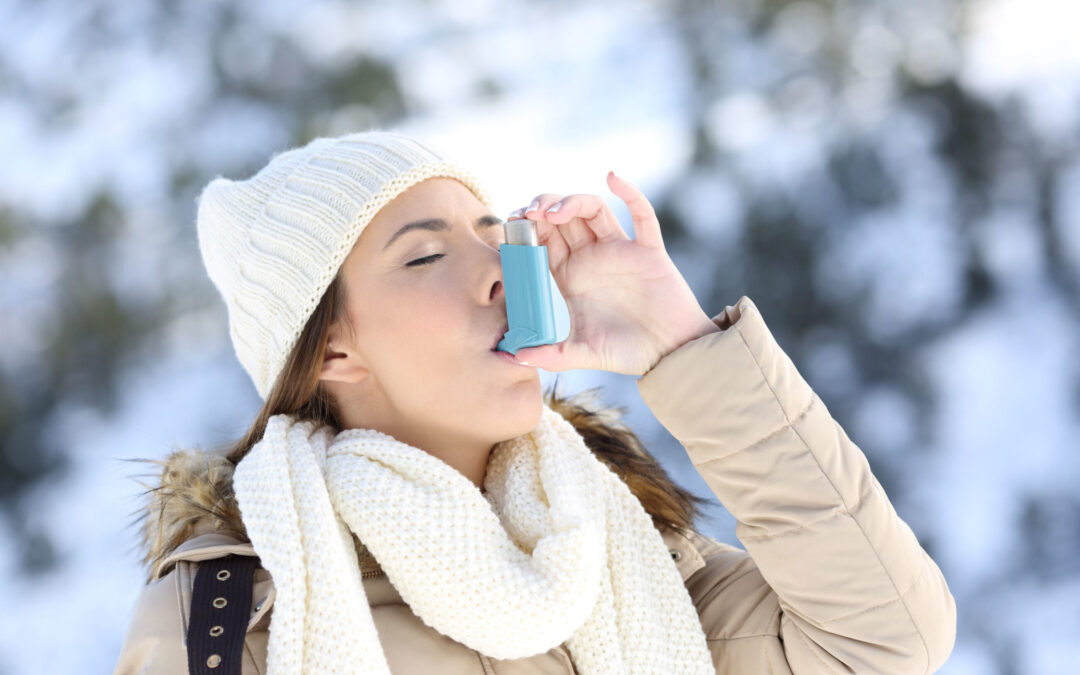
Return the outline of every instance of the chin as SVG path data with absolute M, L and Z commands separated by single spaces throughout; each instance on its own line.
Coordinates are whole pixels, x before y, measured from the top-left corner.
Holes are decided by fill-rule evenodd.
M 533 430 L 540 421 L 544 406 L 538 380 L 535 395 L 519 399 L 515 398 L 504 399 L 505 403 L 497 408 L 497 412 L 492 419 L 492 426 L 500 431 L 499 436 L 504 439 L 513 438 L 527 433 Z

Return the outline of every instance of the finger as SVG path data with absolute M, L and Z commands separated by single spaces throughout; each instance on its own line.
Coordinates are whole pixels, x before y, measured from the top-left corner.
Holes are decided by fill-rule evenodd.
M 541 193 L 535 197 L 530 205 L 517 210 L 511 213 L 511 218 L 526 218 L 537 222 L 538 244 L 548 247 L 548 255 L 549 267 L 553 269 L 561 265 L 569 253 L 570 247 L 563 235 L 557 228 L 543 217 L 546 210 L 550 205 L 558 201 L 563 195 L 551 193 Z
M 596 243 L 598 239 L 595 233 L 581 217 L 574 217 L 575 208 L 572 202 L 561 207 L 557 212 L 545 213 L 545 217 L 559 228 L 572 251 Z M 564 215 L 562 209 L 571 209 Z M 555 216 L 559 216 L 558 220 L 552 220 Z
M 585 345 L 567 340 L 557 343 L 519 349 L 515 355 L 517 360 L 550 372 L 560 372 L 574 369 L 591 368 L 595 366 L 588 361 L 589 352 Z
M 563 197 L 561 195 L 550 193 L 543 193 L 536 196 L 528 207 L 524 210 L 524 216 L 535 212 L 534 219 L 543 217 L 546 210 L 553 204 Z
M 617 176 L 613 172 L 609 172 L 607 179 L 610 190 L 625 202 L 629 210 L 634 228 L 634 241 L 642 245 L 651 248 L 663 248 L 664 246 L 658 219 L 652 206 L 645 196 L 634 186 L 627 181 Z
M 549 240 L 553 241 L 555 248 L 559 249 L 557 256 L 552 260 L 552 252 L 549 245 L 549 262 L 551 267 L 557 267 L 565 258 L 569 251 L 579 247 L 589 240 L 583 240 L 584 233 L 578 228 L 557 228 L 557 235 L 551 231 L 552 224 L 546 217 L 546 212 L 549 207 L 561 199 L 562 195 L 550 193 L 543 193 L 536 196 L 524 213 L 524 217 L 536 221 L 541 245 Z M 560 245 L 559 240 L 566 248 L 565 252 Z
M 538 244 L 547 247 L 549 268 L 554 270 L 561 266 L 569 254 L 571 249 L 562 232 L 558 227 L 545 220 L 537 221 Z
M 552 208 L 559 207 L 555 212 L 549 211 L 545 213 L 546 218 L 555 224 L 568 223 L 575 219 L 580 219 L 591 231 L 595 241 L 604 242 L 629 240 L 629 238 L 608 206 L 599 196 L 588 194 L 574 194 L 563 198 L 555 203 Z

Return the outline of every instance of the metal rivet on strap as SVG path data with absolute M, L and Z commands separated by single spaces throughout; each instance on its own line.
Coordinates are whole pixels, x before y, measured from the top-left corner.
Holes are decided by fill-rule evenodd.
M 200 562 L 192 589 L 191 611 L 186 632 L 186 652 L 193 672 L 208 673 L 226 673 L 239 672 L 244 651 L 245 630 L 250 620 L 246 609 L 251 607 L 253 600 L 253 575 L 258 566 L 255 557 L 233 554 Z
M 673 560 L 677 561 L 681 559 L 681 552 L 677 550 L 673 549 L 669 550 L 669 551 Z

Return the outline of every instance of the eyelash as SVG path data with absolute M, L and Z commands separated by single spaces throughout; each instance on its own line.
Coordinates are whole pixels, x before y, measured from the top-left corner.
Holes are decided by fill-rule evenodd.
M 436 260 L 440 258 L 444 257 L 444 254 L 435 254 L 414 260 L 407 263 L 407 266 L 420 266 L 427 265 L 432 263 Z
M 411 266 L 415 267 L 428 265 L 445 256 L 445 254 L 435 254 L 421 258 L 406 263 L 406 266 Z

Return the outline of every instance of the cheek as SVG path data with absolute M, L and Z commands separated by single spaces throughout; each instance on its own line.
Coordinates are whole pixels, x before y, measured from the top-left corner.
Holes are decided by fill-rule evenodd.
M 431 368 L 433 360 L 441 372 L 450 369 L 451 364 L 446 362 L 448 357 L 468 347 L 464 342 L 470 339 L 470 327 L 465 305 L 461 298 L 445 288 L 433 284 L 397 292 L 387 299 L 381 341 L 396 354 L 406 356 L 411 363 L 405 369 Z

